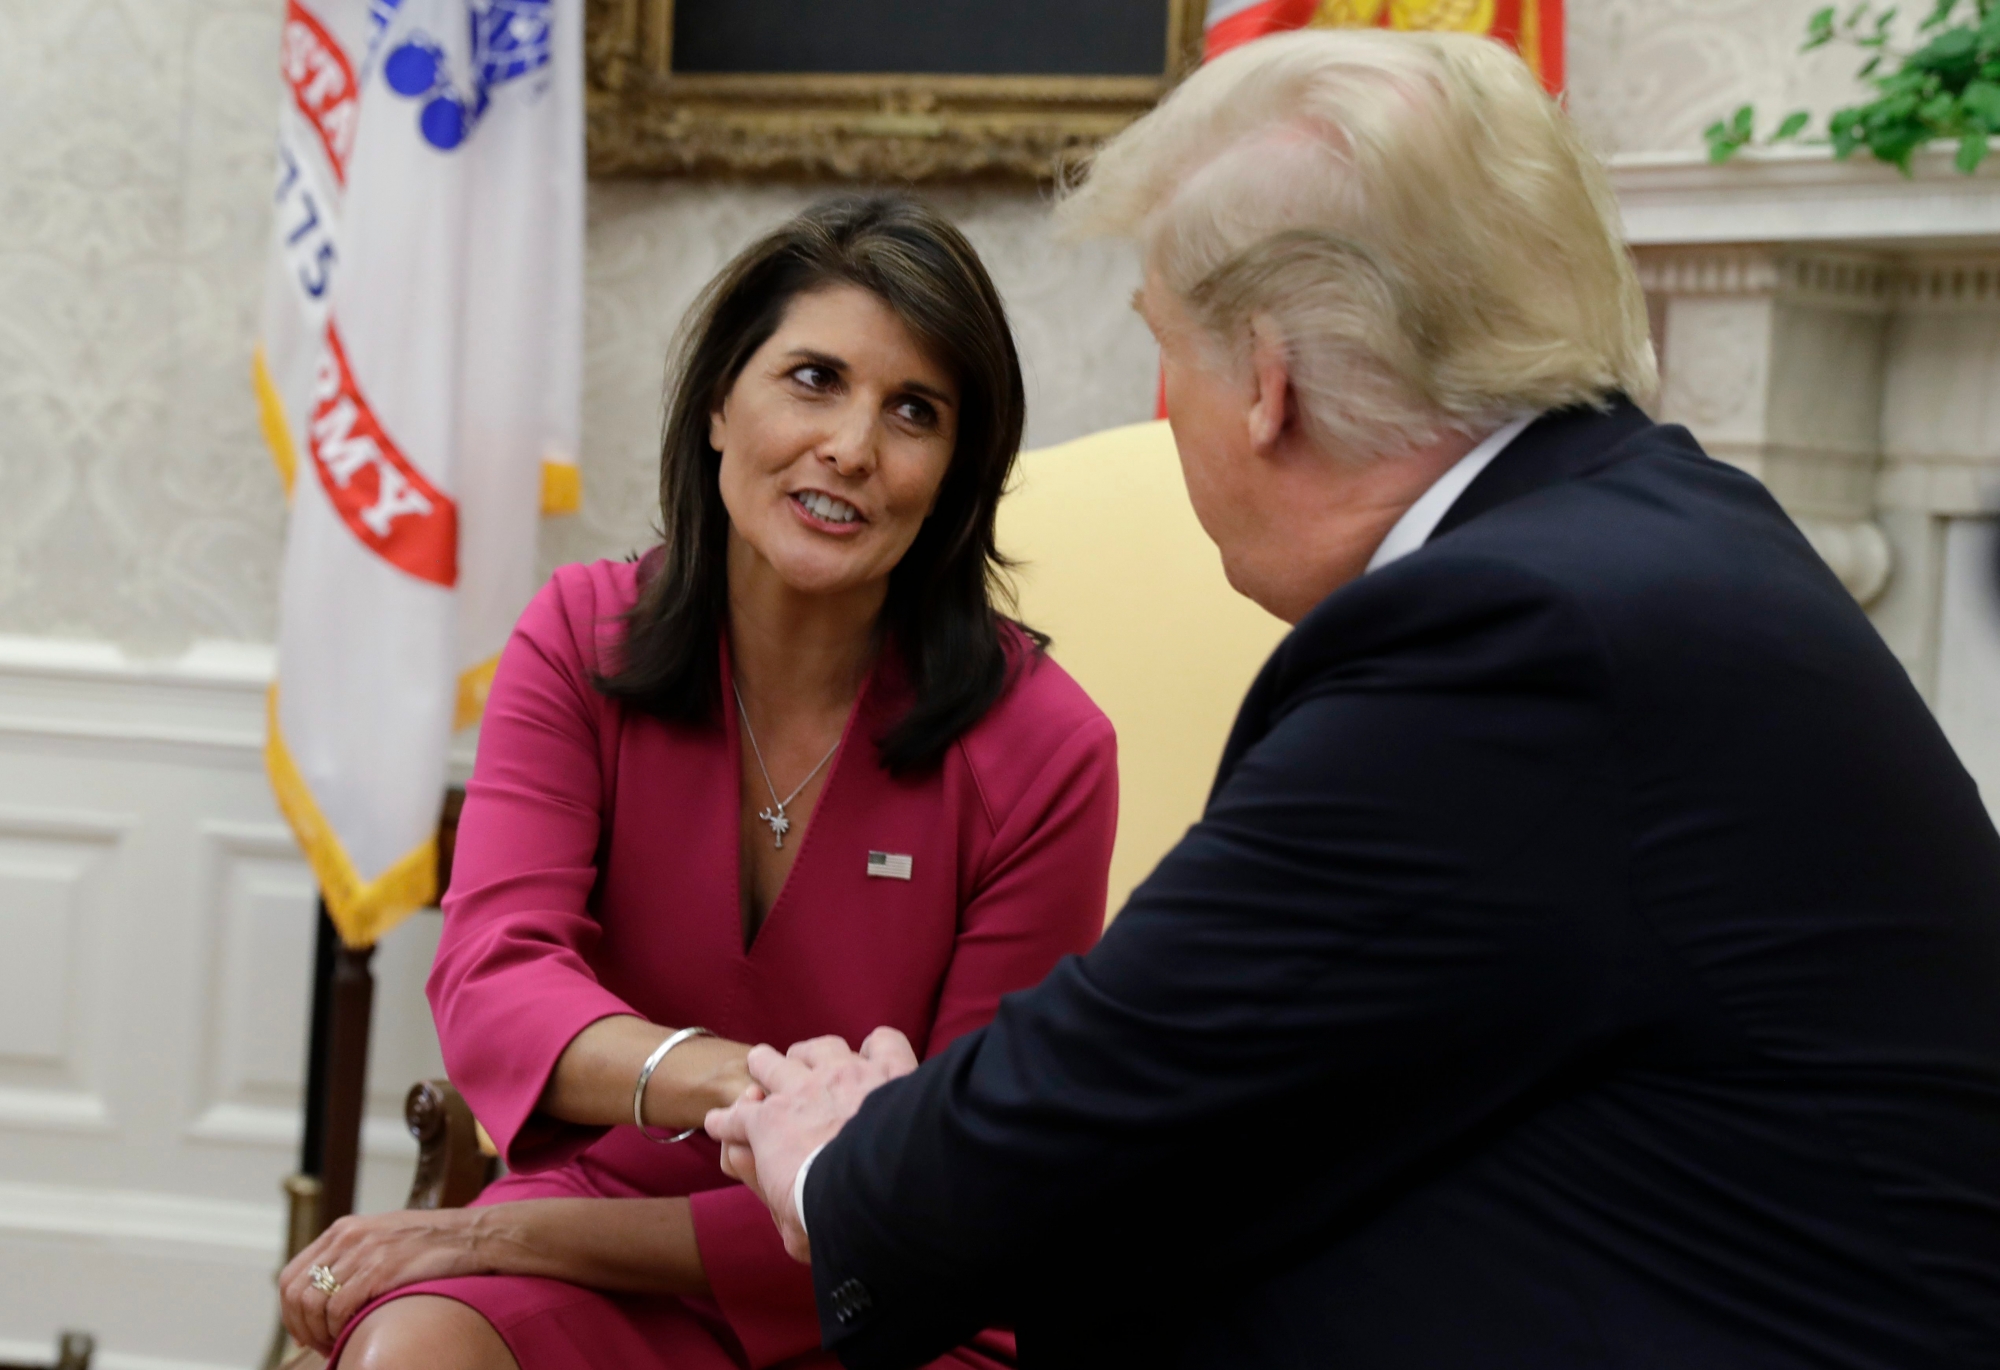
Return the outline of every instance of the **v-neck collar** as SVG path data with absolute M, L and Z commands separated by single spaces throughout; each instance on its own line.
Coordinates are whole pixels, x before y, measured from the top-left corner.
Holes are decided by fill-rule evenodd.
M 765 941 L 812 850 L 813 836 L 823 827 L 819 820 L 848 770 L 850 745 L 859 734 L 872 745 L 871 730 L 860 728 L 865 715 L 872 713 L 891 673 L 885 669 L 893 656 L 893 646 L 885 642 L 851 705 L 821 790 L 803 826 L 798 830 L 797 851 L 768 909 L 746 941 L 741 934 L 744 909 L 744 883 L 741 816 L 743 809 L 743 723 L 736 704 L 732 647 L 724 632 L 719 653 L 723 681 L 721 694 L 731 776 L 734 782 L 734 809 L 731 888 L 739 930 L 736 942 L 744 959 L 750 958 Z

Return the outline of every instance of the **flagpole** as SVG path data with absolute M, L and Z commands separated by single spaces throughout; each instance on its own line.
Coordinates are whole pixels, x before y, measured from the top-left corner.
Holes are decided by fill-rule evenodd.
M 288 1254 L 296 1253 L 339 1218 L 354 1212 L 361 1128 L 365 1111 L 366 1069 L 371 1029 L 373 988 L 372 966 L 373 946 L 356 949 L 341 944 L 323 897 L 318 903 L 302 1136 L 298 1172 L 284 1186 L 291 1201 Z
M 286 1261 L 310 1244 L 335 1220 L 353 1211 L 361 1123 L 364 1111 L 366 1064 L 372 1013 L 372 946 L 356 951 L 342 945 L 323 897 L 316 903 L 316 936 L 307 1050 L 303 1127 L 298 1171 L 282 1183 L 287 1202 Z M 264 1370 L 276 1370 L 293 1348 L 281 1321 L 260 1364 Z
M 304 1122 L 298 1173 L 318 1180 L 323 1174 L 325 1143 L 325 1074 L 332 999 L 331 991 L 338 944 L 338 936 L 323 897 L 316 904 L 316 938 L 309 1021 L 304 1104 Z
M 321 1230 L 354 1211 L 361 1132 L 366 1100 L 366 1076 L 371 1028 L 374 985 L 371 966 L 375 946 L 353 948 L 342 944 L 336 949 L 331 980 L 322 1105 L 324 1112 L 320 1177 L 322 1186 L 320 1220 Z

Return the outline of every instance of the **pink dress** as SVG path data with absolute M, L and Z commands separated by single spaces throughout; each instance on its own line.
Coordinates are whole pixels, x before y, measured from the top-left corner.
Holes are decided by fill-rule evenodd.
M 429 993 L 449 1074 L 498 1145 L 510 1169 L 477 1203 L 544 1197 L 692 1196 L 693 1223 L 713 1297 L 611 1295 L 540 1277 L 484 1276 L 425 1282 L 389 1294 L 440 1293 L 473 1306 L 498 1329 L 524 1370 L 835 1366 L 820 1341 L 809 1269 L 789 1259 L 759 1198 L 723 1175 L 705 1134 L 673 1146 L 650 1143 L 629 1126 L 601 1130 L 551 1122 L 533 1111 L 561 1051 L 590 1022 L 621 1013 L 777 1046 L 832 1032 L 855 1044 L 880 1023 L 900 1028 L 925 1056 L 993 1017 L 1001 995 L 1037 983 L 1063 955 L 1084 951 L 1100 933 L 1116 810 L 1115 743 L 1109 721 L 1052 660 L 1031 659 L 1002 698 L 930 774 L 897 779 L 880 768 L 873 743 L 908 698 L 888 658 L 864 689 L 785 884 L 749 950 L 743 947 L 739 894 L 739 736 L 732 706 L 718 729 L 666 725 L 607 700 L 590 683 L 636 594 L 639 567 L 627 562 L 564 567 L 525 611 L 499 665 L 487 708 Z M 1011 1365 L 1012 1335 L 990 1331 L 939 1366 Z M 909 880 L 869 875 L 870 851 L 908 856 Z

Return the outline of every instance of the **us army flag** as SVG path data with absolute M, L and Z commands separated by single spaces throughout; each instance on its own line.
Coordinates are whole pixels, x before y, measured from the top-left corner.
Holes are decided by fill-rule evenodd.
M 537 515 L 576 507 L 581 352 L 582 157 L 581 0 L 289 0 L 279 59 L 286 89 L 280 127 L 276 207 L 256 380 L 266 435 L 290 493 L 276 681 L 270 696 L 266 765 L 281 808 L 306 852 L 341 937 L 359 947 L 435 897 L 435 837 L 452 730 L 478 722 L 499 649 L 535 586 Z
M 1564 0 L 1208 0 L 1205 27 L 1205 56 L 1211 58 L 1241 43 L 1269 33 L 1306 27 L 1380 27 L 1401 30 L 1459 31 L 1488 35 L 1518 50 L 1552 95 L 1561 93 L 1564 85 Z

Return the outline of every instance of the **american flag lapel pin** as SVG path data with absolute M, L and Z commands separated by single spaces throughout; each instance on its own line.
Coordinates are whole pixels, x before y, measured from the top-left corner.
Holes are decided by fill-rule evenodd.
M 870 851 L 867 856 L 866 874 L 870 877 L 909 881 L 912 877 L 912 855 L 877 851 Z

